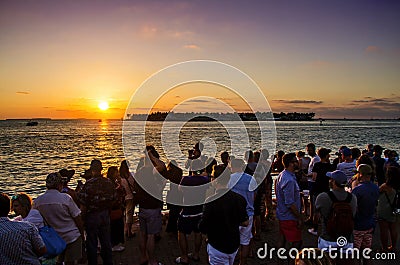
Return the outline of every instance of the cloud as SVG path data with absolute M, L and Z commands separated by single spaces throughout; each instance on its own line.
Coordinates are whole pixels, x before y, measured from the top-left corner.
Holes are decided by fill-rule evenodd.
M 381 49 L 377 46 L 367 46 L 369 47 L 365 48 L 365 52 L 370 53 L 375 53 L 381 51 Z
M 324 101 L 307 100 L 273 100 L 274 102 L 278 102 L 284 104 L 322 104 L 323 102 Z
M 156 36 L 159 31 L 156 26 L 144 25 L 140 30 L 140 35 L 145 38 L 152 38 Z
M 400 97 L 393 95 L 393 97 L 389 98 L 364 97 L 360 99 L 351 100 L 348 104 L 340 107 L 336 106 L 319 106 L 311 110 L 316 113 L 318 117 L 331 118 L 354 118 L 371 119 L 369 118 L 377 119 L 381 118 L 385 119 L 392 118 L 400 118 Z
M 191 99 L 187 102 L 194 103 L 192 102 L 197 103 L 215 103 L 213 102 L 208 101 L 210 100 L 200 99 Z
M 394 109 L 398 108 L 399 113 L 400 111 L 400 102 L 398 102 L 399 98 L 398 97 L 388 98 L 378 98 L 366 97 L 363 99 L 357 100 L 353 100 L 349 103 L 352 105 L 360 105 L 376 107 L 383 107 L 389 109 Z
M 387 119 L 392 118 L 396 119 L 399 118 L 399 110 L 386 108 L 377 106 L 352 106 L 350 107 L 325 107 L 314 109 L 313 108 L 313 112 L 317 113 L 317 117 L 328 118 L 346 118 L 372 119 L 370 118 L 377 119 Z
M 196 50 L 200 50 L 200 47 L 194 44 L 187 44 L 189 45 L 184 45 L 183 48 L 188 49 Z
M 24 91 L 17 91 L 16 94 L 25 95 L 31 94 L 29 93 L 31 92 Z

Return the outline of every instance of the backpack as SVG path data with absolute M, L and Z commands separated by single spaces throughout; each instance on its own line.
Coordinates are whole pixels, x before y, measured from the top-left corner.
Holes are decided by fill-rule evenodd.
M 327 192 L 332 202 L 332 205 L 330 214 L 327 221 L 327 232 L 329 236 L 335 239 L 342 236 L 348 238 L 352 235 L 354 227 L 353 213 L 352 208 L 350 203 L 352 199 L 352 194 L 348 192 L 346 199 L 342 201 L 338 200 L 332 191 Z

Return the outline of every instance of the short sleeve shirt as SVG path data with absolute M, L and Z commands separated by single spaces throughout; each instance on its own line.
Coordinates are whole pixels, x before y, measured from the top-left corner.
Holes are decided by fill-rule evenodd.
M 246 200 L 240 195 L 234 192 L 224 189 L 216 190 L 216 194 L 208 198 L 205 205 L 201 223 L 200 224 L 200 228 L 203 233 L 207 234 L 209 244 L 221 252 L 228 254 L 234 253 L 238 248 L 240 244 L 240 239 L 239 228 L 240 224 L 248 219 L 246 211 Z
M 375 211 L 379 196 L 379 189 L 376 184 L 369 181 L 367 182 L 362 182 L 357 186 L 353 189 L 352 193 L 357 196 L 357 211 L 354 222 L 354 230 L 364 231 L 374 227 L 375 225 L 374 217 Z
M 231 188 L 232 191 L 237 193 L 244 197 L 246 199 L 247 205 L 246 210 L 249 217 L 254 215 L 254 197 L 255 191 L 257 188 L 257 183 L 255 179 L 250 175 L 243 172 L 238 172 L 231 174 L 231 176 L 228 184 L 228 188 Z
M 306 174 L 311 175 L 313 171 L 313 168 L 316 163 L 321 161 L 320 157 L 318 155 L 314 155 L 316 156 L 312 157 L 308 167 L 308 173 Z M 308 181 L 309 181 L 313 182 L 312 177 L 308 177 Z
M 116 197 L 116 191 L 114 183 L 110 180 L 106 178 L 102 177 L 95 177 L 87 180 L 82 189 L 78 194 L 81 204 L 85 206 L 87 210 L 87 212 L 91 212 L 102 211 L 107 209 L 111 209 L 113 203 Z
M 329 235 L 327 234 L 326 223 L 329 217 L 332 207 L 332 202 L 327 192 L 323 192 L 317 196 L 315 204 L 315 209 L 320 212 L 321 216 L 322 216 L 321 221 L 321 233 L 320 233 L 322 238 L 328 241 L 336 241 L 336 239 L 329 238 Z M 336 198 L 340 201 L 345 200 L 348 194 L 349 193 L 344 190 L 344 189 L 342 190 L 334 190 L 333 192 Z M 353 216 L 356 214 L 357 206 L 357 198 L 353 193 L 352 198 L 352 199 L 350 203 L 352 208 Z
M 355 174 L 356 166 L 356 160 L 353 160 L 355 161 L 349 163 L 347 162 L 343 162 L 338 164 L 337 166 L 337 170 L 339 170 L 346 174 L 348 182 L 349 182 L 354 175 Z
M 67 244 L 73 242 L 81 235 L 78 228 L 75 223 L 74 218 L 76 218 L 81 212 L 73 200 L 71 196 L 65 193 L 60 193 L 58 190 L 52 189 L 46 191 L 43 195 L 38 196 L 33 203 L 33 208 L 38 210 L 42 215 L 47 223 L 54 228 L 59 235 L 65 240 Z
M 39 234 L 38 229 L 33 224 L 26 222 L 11 221 L 6 217 L 0 217 L 0 264 L 27 265 L 39 265 L 41 264 L 37 256 L 34 251 L 34 249 L 39 249 L 45 246 L 43 241 Z
M 182 178 L 180 185 L 183 186 L 196 186 L 200 188 L 196 188 L 196 192 L 194 192 L 189 188 L 182 187 L 183 201 L 185 205 L 196 204 L 200 201 L 205 201 L 206 197 L 206 191 L 208 187 L 207 183 L 209 183 L 209 178 L 206 176 L 192 175 L 194 176 L 186 176 Z M 184 206 L 181 215 L 196 215 L 202 213 L 203 209 L 203 205 L 201 203 L 200 205 L 190 206 Z M 198 197 L 201 196 L 201 198 Z

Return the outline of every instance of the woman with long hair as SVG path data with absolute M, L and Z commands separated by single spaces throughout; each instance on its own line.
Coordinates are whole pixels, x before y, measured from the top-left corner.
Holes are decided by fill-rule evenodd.
M 117 196 L 116 197 L 111 210 L 110 217 L 111 220 L 110 225 L 111 238 L 112 248 L 113 251 L 122 251 L 126 248 L 123 246 L 124 240 L 124 214 L 123 216 L 124 209 L 124 205 L 125 191 L 121 184 L 121 179 L 119 175 L 118 166 L 112 166 L 108 168 L 107 174 L 107 178 L 111 180 L 114 183 Z
M 377 213 L 378 217 L 378 221 L 380 229 L 380 238 L 383 251 L 396 250 L 396 244 L 398 235 L 396 225 L 396 216 L 393 212 L 392 206 L 395 199 L 396 193 L 400 188 L 400 168 L 396 167 L 388 167 L 386 175 L 386 182 L 379 187 L 380 195 L 378 201 Z M 391 246 L 388 245 L 389 234 L 390 234 Z
M 125 235 L 127 238 L 131 238 L 134 236 L 134 232 L 132 230 L 134 210 L 135 206 L 134 199 L 134 184 L 135 182 L 133 176 L 130 171 L 129 168 L 128 164 L 126 160 L 122 160 L 119 170 L 119 174 L 121 178 L 121 184 L 124 189 L 126 194 L 124 199 L 125 203 L 125 227 L 124 231 Z
M 178 189 L 178 185 L 180 184 L 183 174 L 182 168 L 181 170 L 177 165 L 174 159 L 168 163 L 167 168 L 167 178 L 170 182 L 170 189 L 167 195 L 167 201 L 171 200 L 182 203 L 182 193 Z M 180 211 L 181 211 L 183 206 L 170 203 L 166 203 L 169 210 L 168 220 L 166 228 L 166 232 L 176 234 L 178 231 L 177 227 L 177 223 Z

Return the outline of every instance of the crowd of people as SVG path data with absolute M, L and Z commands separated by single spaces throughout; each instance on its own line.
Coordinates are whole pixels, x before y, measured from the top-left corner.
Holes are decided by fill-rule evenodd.
M 301 151 L 286 154 L 282 151 L 278 151 L 278 158 L 271 167 L 275 170 L 281 171 L 275 183 L 277 207 L 276 216 L 279 221 L 280 237 L 278 245 L 285 248 L 285 242 L 290 242 L 291 246 L 300 250 L 302 243 L 302 236 L 301 231 L 304 225 L 309 225 L 308 233 L 318 236 L 318 248 L 327 252 L 350 253 L 354 250 L 372 249 L 372 240 L 377 221 L 380 229 L 381 251 L 386 252 L 396 252 L 397 235 L 396 226 L 396 218 L 399 214 L 397 209 L 399 208 L 400 170 L 397 153 L 392 150 L 385 150 L 385 158 L 381 158 L 383 149 L 380 145 L 368 145 L 366 150 L 362 151 L 356 148 L 351 149 L 345 146 L 340 147 L 336 157 L 331 164 L 330 156 L 331 150 L 323 147 L 316 150 L 315 144 L 311 143 L 306 146 L 308 157 Z M 338 255 L 342 258 L 336 260 L 336 264 L 353 264 L 356 256 L 347 255 Z M 372 260 L 366 259 L 364 263 L 368 264 Z M 308 215 L 308 219 L 303 218 Z
M 177 265 L 199 260 L 204 236 L 207 238 L 207 251 L 210 264 L 233 264 L 236 257 L 241 265 L 245 265 L 249 256 L 254 255 L 253 244 L 276 218 L 279 224 L 278 247 L 302 248 L 302 228 L 307 225 L 309 233 L 318 237 L 318 249 L 328 253 L 332 247 L 341 251 L 370 248 L 377 220 L 379 225 L 382 251 L 396 251 L 397 234 L 396 227 L 396 218 L 400 213 L 400 198 L 400 169 L 397 152 L 386 149 L 382 159 L 383 149 L 380 145 L 368 145 L 366 150 L 341 146 L 334 161 L 330 159 L 331 150 L 323 147 L 317 149 L 314 143 L 307 144 L 306 152 L 286 153 L 280 151 L 271 156 L 266 149 L 245 152 L 244 159 L 232 157 L 227 151 L 220 154 L 221 163 L 202 154 L 203 146 L 197 142 L 189 152 L 185 166 L 189 173 L 186 177 L 173 159 L 166 166 L 154 146 L 149 145 L 135 172 L 124 159 L 119 167 L 111 166 L 104 177 L 102 162 L 94 158 L 84 175 L 85 183 L 79 181 L 75 190 L 67 186 L 76 171 L 64 169 L 49 174 L 46 178 L 46 192 L 34 199 L 22 192 L 10 197 L 2 192 L 0 199 L 0 241 L 8 243 L 0 245 L 0 264 L 73 264 L 80 263 L 97 264 L 99 252 L 104 265 L 113 264 L 113 252 L 124 251 L 124 242 L 136 235 L 132 227 L 135 207 L 138 207 L 140 264 L 160 265 L 155 250 L 155 242 L 159 239 L 162 228 L 163 191 L 168 180 L 171 184 L 167 196 L 168 219 L 165 231 L 177 237 L 181 255 L 175 258 Z M 47 249 L 37 230 L 46 224 L 51 225 L 68 245 L 62 254 L 52 259 L 41 258 Z M 194 237 L 193 251 L 189 252 L 188 237 L 192 233 Z M 7 216 L 12 212 L 17 216 L 11 221 Z M 345 238 L 345 244 L 341 245 L 337 240 L 341 237 Z M 272 174 L 278 175 L 274 184 Z M 274 188 L 276 199 L 271 197 Z M 300 259 L 296 259 L 296 263 L 301 264 Z

